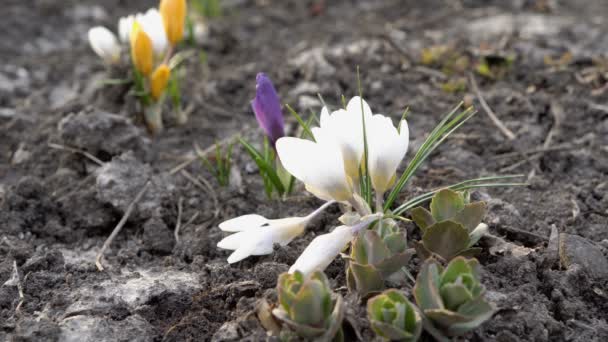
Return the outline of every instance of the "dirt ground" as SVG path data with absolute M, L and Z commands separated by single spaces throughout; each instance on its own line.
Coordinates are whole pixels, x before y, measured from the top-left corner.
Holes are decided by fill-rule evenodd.
M 204 148 L 239 133 L 255 144 L 262 140 L 248 101 L 254 96 L 256 72 L 265 71 L 273 80 L 283 100 L 302 112 L 319 109 L 318 92 L 331 105 L 356 94 L 356 67 L 360 65 L 364 95 L 376 113 L 391 113 L 398 119 L 404 107 L 410 107 L 410 158 L 440 118 L 462 99 L 473 102 L 480 112 L 433 154 L 403 194 L 401 200 L 444 184 L 485 175 L 522 173 L 530 186 L 474 191 L 473 197 L 488 201 L 490 234 L 481 240 L 484 251 L 480 258 L 489 299 L 500 308 L 492 319 L 462 339 L 473 341 L 608 341 L 608 1 L 495 0 L 359 1 L 352 0 L 312 1 L 224 1 L 224 16 L 210 21 L 208 38 L 194 48 L 206 52 L 207 66 L 194 57 L 186 62 L 188 78 L 183 81 L 183 105 L 192 109 L 189 122 L 181 127 L 168 115 L 166 132 L 152 138 L 134 113 L 134 100 L 122 85 L 104 86 L 99 82 L 119 73 L 107 70 L 86 44 L 87 28 L 101 24 L 114 28 L 119 17 L 157 5 L 155 1 L 3 0 L 0 46 L 0 250 L 0 341 L 263 341 L 267 335 L 252 312 L 259 297 L 274 298 L 276 277 L 290 266 L 312 238 L 333 228 L 340 211 L 333 207 L 312 224 L 303 236 L 268 256 L 250 258 L 231 266 L 226 263 L 227 252 L 214 247 L 223 235 L 216 226 L 223 220 L 252 211 L 273 219 L 308 213 L 321 203 L 301 189 L 285 201 L 267 200 L 256 167 L 241 148 L 235 147 L 232 185 L 222 188 L 197 160 L 176 173 L 170 170 L 193 157 L 195 143 Z M 373 335 L 366 320 L 364 307 L 349 295 L 346 330 L 348 340 L 370 341 Z M 95 268 L 94 257 L 148 178 L 152 183 L 106 254 L 103 273 Z M 471 72 L 490 108 L 516 139 L 508 139 L 487 115 L 467 77 Z M 343 261 L 337 259 L 326 271 L 335 290 L 346 295 Z M 454 59 L 422 63 L 423 51 L 445 45 Z M 481 62 L 502 64 L 493 78 L 475 70 Z M 59 144 L 91 153 L 99 162 L 64 149 L 56 149 Z M 470 64 L 456 68 L 449 63 L 464 56 Z M 173 236 L 182 204 L 179 239 Z M 412 224 L 406 227 L 413 240 L 420 235 Z M 414 258 L 409 267 L 416 274 L 421 260 Z M 399 285 L 409 294 L 413 284 Z M 289 118 L 289 133 L 297 127 Z

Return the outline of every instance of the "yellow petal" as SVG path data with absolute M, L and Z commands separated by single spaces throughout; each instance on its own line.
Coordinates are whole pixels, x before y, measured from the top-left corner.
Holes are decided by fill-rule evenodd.
M 137 22 L 134 22 L 130 40 L 131 44 L 131 53 L 133 64 L 138 71 L 145 76 L 147 76 L 152 72 L 153 66 L 153 50 L 152 43 L 149 37 Z
M 158 100 L 163 93 L 166 87 L 170 77 L 170 68 L 165 64 L 161 64 L 154 72 L 151 76 L 150 80 L 151 88 L 151 94 L 154 100 Z
M 180 42 L 183 37 L 186 13 L 187 7 L 186 0 L 161 0 L 159 9 L 162 17 L 167 37 L 170 43 L 174 45 Z

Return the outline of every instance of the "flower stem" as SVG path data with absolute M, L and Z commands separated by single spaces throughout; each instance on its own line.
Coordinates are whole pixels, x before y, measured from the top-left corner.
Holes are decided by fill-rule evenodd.
M 307 220 L 310 220 L 316 217 L 328 207 L 333 204 L 337 202 L 333 200 L 332 200 L 325 203 L 317 209 L 308 215 L 306 217 Z
M 353 235 L 357 235 L 359 232 L 378 219 L 382 217 L 382 213 L 376 213 L 367 216 L 361 219 L 361 221 L 352 226 L 351 227 L 351 231 Z
M 383 193 L 377 192 L 375 193 L 375 197 L 376 211 L 379 212 L 383 212 L 383 206 L 384 202 Z
M 364 216 L 370 212 L 366 210 L 365 209 L 354 197 L 350 197 L 352 198 L 348 200 L 348 203 L 360 214 L 358 215 Z

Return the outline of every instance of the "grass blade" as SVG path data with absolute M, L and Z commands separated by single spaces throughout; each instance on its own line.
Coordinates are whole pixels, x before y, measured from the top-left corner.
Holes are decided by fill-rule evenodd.
M 260 172 L 267 176 L 269 181 L 274 187 L 281 196 L 285 192 L 286 191 L 279 177 L 274 169 L 263 156 L 250 144 L 241 138 L 239 138 L 239 141 L 254 161 L 260 170 Z

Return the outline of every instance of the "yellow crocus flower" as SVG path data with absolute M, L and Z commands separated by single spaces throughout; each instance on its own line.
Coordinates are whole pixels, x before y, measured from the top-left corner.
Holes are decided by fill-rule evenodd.
M 183 39 L 185 20 L 187 7 L 186 0 L 161 0 L 160 5 L 160 11 L 168 40 L 173 45 L 175 45 Z
M 130 40 L 131 46 L 131 55 L 134 66 L 139 72 L 145 76 L 148 76 L 152 72 L 154 61 L 152 41 L 142 28 L 138 22 L 134 22 Z
M 150 78 L 151 92 L 152 98 L 156 101 L 160 98 L 164 91 L 166 87 L 169 80 L 171 71 L 169 67 L 165 64 L 160 64 L 154 72 Z

